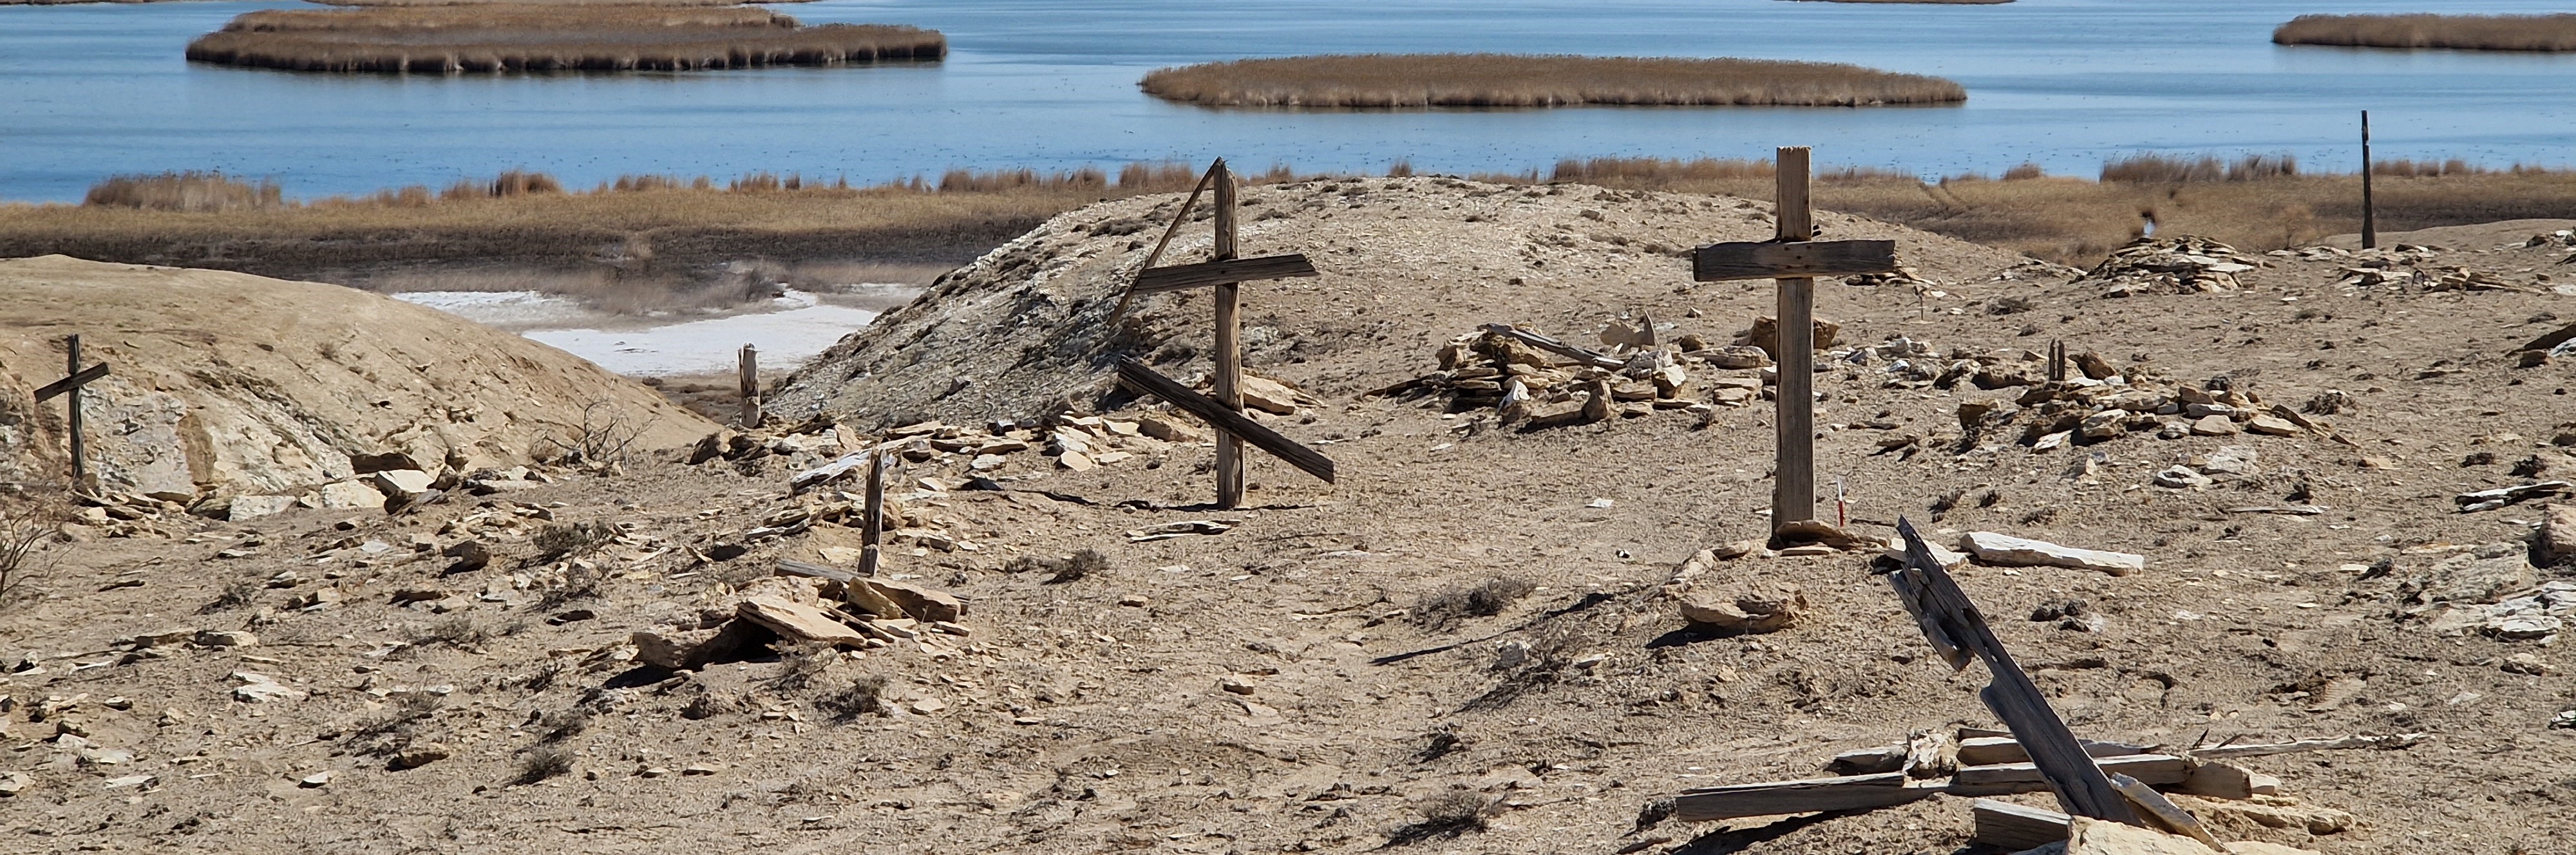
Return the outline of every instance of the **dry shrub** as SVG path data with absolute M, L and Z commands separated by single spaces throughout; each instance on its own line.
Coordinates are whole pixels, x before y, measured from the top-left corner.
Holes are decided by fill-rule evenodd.
M 1424 597 L 1412 609 L 1411 618 L 1416 624 L 1432 631 L 1445 631 L 1470 618 L 1495 616 L 1535 590 L 1535 586 L 1527 581 L 1508 577 L 1495 577 L 1471 586 L 1451 586 Z
M 855 679 L 843 689 L 818 699 L 814 702 L 817 709 L 830 715 L 835 721 L 846 722 L 854 720 L 863 715 L 880 710 L 884 705 L 883 693 L 889 679 L 881 675 L 867 675 Z
M 491 639 L 491 633 L 464 615 L 455 615 L 428 625 L 415 628 L 408 633 L 406 641 L 414 649 L 436 646 L 445 646 L 460 649 L 474 647 Z
M 530 537 L 530 543 L 540 551 L 535 561 L 539 563 L 586 555 L 603 547 L 619 533 L 615 525 L 602 521 L 585 521 L 576 523 L 546 525 Z M 592 574 L 592 590 L 589 596 L 596 596 L 596 574 Z
M 2100 180 L 2105 182 L 2150 183 L 2214 182 L 2219 181 L 2252 181 L 2298 175 L 2295 157 L 2287 155 L 2247 155 L 2229 163 L 2207 155 L 2196 158 L 2142 153 L 2107 162 L 2101 170 Z
M 939 60 L 946 54 L 946 39 L 937 32 L 907 26 L 835 24 L 808 27 L 788 16 L 753 7 L 510 5 L 382 7 L 351 10 L 266 10 L 247 13 L 188 44 L 188 60 L 233 65 L 325 72 L 662 71 Z
M 1155 70 L 1140 82 L 1145 92 L 1168 100 L 1210 106 L 1358 108 L 1450 107 L 1529 107 L 1592 104 L 1705 106 L 1734 105 L 1854 106 L 1961 102 L 1967 95 L 1960 85 L 1940 78 L 1885 72 L 1851 65 L 1763 60 L 1482 54 L 1366 54 L 1240 60 Z
M 1002 567 L 1004 572 L 1015 573 L 1044 572 L 1050 574 L 1046 584 L 1061 584 L 1073 582 L 1110 569 L 1110 563 L 1106 555 L 1096 550 L 1087 548 L 1067 556 L 1051 558 L 1024 555 L 1013 559 Z
M 2576 51 L 2576 14 L 2518 15 L 2464 15 L 2400 14 L 2396 15 L 2303 15 L 2275 29 L 2274 43 L 2338 46 L 2523 51 Z
M 4 610 L 39 593 L 38 585 L 48 574 L 51 562 L 41 552 L 41 546 L 56 538 L 62 524 L 70 519 L 68 504 L 59 491 L 18 488 L 0 490 L 0 610 Z
M 544 745 L 529 750 L 522 759 L 516 773 L 510 782 L 514 785 L 530 785 L 570 773 L 574 766 L 575 754 L 570 747 L 558 745 Z
M 285 207 L 281 186 L 272 179 L 264 179 L 255 184 L 229 177 L 218 171 L 182 171 L 145 175 L 116 175 L 92 185 L 84 198 L 83 205 L 197 213 Z
M 1488 827 L 1486 816 L 1492 805 L 1479 793 L 1464 789 L 1448 789 L 1430 796 L 1419 802 L 1414 808 L 1425 817 L 1419 821 L 1399 826 L 1388 833 L 1387 847 L 1404 846 L 1430 841 L 1454 839 L 1470 831 L 1484 831 Z
M 780 670 L 771 680 L 771 685 L 782 691 L 798 692 L 819 684 L 828 674 L 831 665 L 840 659 L 839 649 L 832 644 L 819 642 L 804 642 L 772 647 L 780 653 Z
M 443 698 L 423 692 L 404 693 L 381 715 L 361 722 L 349 730 L 343 738 L 343 745 L 352 751 L 371 756 L 389 756 L 409 747 L 415 736 L 418 724 L 433 717 L 443 703 Z

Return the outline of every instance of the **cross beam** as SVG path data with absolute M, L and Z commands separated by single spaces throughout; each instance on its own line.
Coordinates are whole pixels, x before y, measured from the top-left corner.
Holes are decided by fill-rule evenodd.
M 35 394 L 36 401 L 42 402 L 61 395 L 74 392 L 91 382 L 109 375 L 110 371 L 109 364 L 99 363 L 38 389 Z
M 1130 290 L 1136 294 L 1153 293 L 1205 286 L 1296 277 L 1314 277 L 1320 275 L 1303 253 L 1275 256 L 1214 261 L 1195 264 L 1148 268 L 1139 273 Z
M 1840 241 L 1768 242 L 1735 242 L 1704 245 L 1694 250 L 1694 280 L 1703 282 L 1766 278 L 1841 276 L 1898 272 L 1894 240 L 1846 240 Z
M 1237 437 L 1328 483 L 1335 481 L 1335 463 L 1321 453 L 1287 438 L 1208 396 L 1203 395 L 1130 359 L 1120 359 L 1116 367 L 1120 379 L 1142 391 L 1163 399 L 1207 421 L 1220 430 Z

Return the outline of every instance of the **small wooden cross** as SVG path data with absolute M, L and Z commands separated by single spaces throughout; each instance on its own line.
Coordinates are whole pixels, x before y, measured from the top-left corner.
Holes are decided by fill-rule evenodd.
M 1210 286 L 1215 289 L 1215 331 L 1213 396 L 1203 396 L 1130 360 L 1122 360 L 1118 370 L 1122 379 L 1209 421 L 1217 433 L 1217 507 L 1230 509 L 1240 506 L 1244 498 L 1243 444 L 1247 440 L 1330 483 L 1333 479 L 1331 460 L 1242 416 L 1239 282 L 1320 275 L 1302 253 L 1244 259 L 1235 257 L 1238 232 L 1235 182 L 1225 162 L 1218 158 L 1200 180 L 1146 260 L 1144 266 L 1109 317 L 1120 317 L 1136 295 Z M 1214 189 L 1214 253 L 1210 262 L 1160 267 L 1153 266 L 1204 190 Z
M 1700 246 L 1694 251 L 1694 280 L 1703 281 L 1774 278 L 1778 283 L 1777 466 L 1771 524 L 1775 531 L 1786 524 L 1814 519 L 1815 495 L 1814 463 L 1813 326 L 1814 277 L 1896 272 L 1898 268 L 1893 240 L 1816 241 L 1811 204 L 1810 150 L 1805 147 L 1777 148 L 1776 238 L 1772 241 L 1721 243 Z
M 68 427 L 73 485 L 75 490 L 85 488 L 88 479 L 81 389 L 87 384 L 110 374 L 109 364 L 103 362 L 84 368 L 80 335 L 67 336 L 67 376 L 36 390 L 35 399 L 42 402 L 57 396 L 68 396 Z

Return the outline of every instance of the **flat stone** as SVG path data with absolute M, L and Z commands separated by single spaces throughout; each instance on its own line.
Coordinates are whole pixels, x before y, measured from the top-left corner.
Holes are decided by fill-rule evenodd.
M 2050 566 L 2101 571 L 2122 576 L 2142 569 L 2146 561 L 2143 555 L 2076 548 L 2035 540 L 1988 532 L 1968 532 L 1961 537 L 1961 548 L 1981 562 L 2002 566 Z
M 893 602 L 910 616 L 925 622 L 956 622 L 966 614 L 967 606 L 962 600 L 948 593 L 925 587 L 892 580 L 871 578 L 858 580 Z
M 2215 484 L 2214 480 L 2188 467 L 2177 465 L 2158 472 L 2153 476 L 2153 482 L 2156 486 L 2175 489 L 2184 489 L 2206 487 Z
M 104 783 L 106 789 L 118 789 L 140 787 L 150 783 L 155 780 L 155 776 L 148 774 L 138 774 L 107 779 Z
M 2126 424 L 2131 414 L 2124 409 L 2113 409 L 2095 413 L 2086 417 L 2081 421 L 2078 431 L 2083 438 L 2090 440 L 2106 440 L 2122 435 L 2126 430 Z
M 682 771 L 682 775 L 693 776 L 710 776 L 722 772 L 726 767 L 719 763 L 699 763 L 686 766 Z
M 1294 415 L 1298 409 L 1296 392 L 1283 383 L 1267 378 L 1246 374 L 1241 379 L 1238 389 L 1245 407 L 1277 415 Z
M 2190 432 L 2195 435 L 2210 436 L 2230 436 L 2238 434 L 2238 430 L 2234 422 L 2225 415 L 2210 415 L 2195 420 L 2191 423 Z
M 2433 565 L 2418 581 L 2421 598 L 2429 602 L 2492 604 L 2513 592 L 2529 588 L 2533 582 L 2533 571 L 2520 544 L 2499 543 L 2485 545 L 2474 551 L 2454 554 Z
M 817 607 L 770 596 L 752 596 L 744 599 L 737 607 L 737 617 L 760 624 L 789 641 L 819 642 L 854 647 L 862 645 L 870 636 L 835 619 Z
M 2230 475 L 2248 475 L 2259 471 L 2260 454 L 2258 450 L 2249 446 L 2231 445 L 2223 446 L 2207 455 L 2199 468 L 2204 473 Z
M 2525 640 L 2541 638 L 2557 634 L 2565 628 L 2565 622 L 2559 618 L 2542 615 L 2525 615 L 2490 617 L 2483 629 L 2489 634 L 2506 640 Z
M 1255 694 L 1255 687 L 1250 683 L 1234 676 L 1228 676 L 1219 679 L 1219 687 L 1222 691 L 1234 694 L 1247 696 Z
M 395 469 L 375 472 L 370 475 L 368 483 L 385 496 L 408 499 L 430 490 L 436 478 L 428 472 L 417 469 Z
M 232 676 L 236 679 L 243 680 L 244 684 L 233 688 L 232 693 L 236 700 L 248 703 L 264 703 L 274 701 L 300 701 L 310 696 L 307 692 L 278 684 L 267 676 L 249 672 L 235 672 Z
M 328 785 L 335 776 L 335 772 L 328 770 L 317 773 L 300 778 L 298 782 L 300 788 L 318 788 Z
M 193 643 L 199 646 L 210 647 L 245 647 L 256 646 L 259 642 L 255 634 L 245 631 L 202 630 L 194 634 Z
M 1793 584 L 1774 581 L 1758 581 L 1687 590 L 1680 596 L 1679 609 L 1683 617 L 1695 625 L 1723 632 L 1746 633 L 1769 633 L 1794 626 L 1804 615 L 1809 605 L 1800 588 Z
M 2279 416 L 2255 416 L 2253 420 L 2245 423 L 2245 429 L 2250 432 L 2262 434 L 2266 436 L 2296 436 L 2299 432 L 2298 424 Z
M 1947 571 L 1957 571 L 1967 563 L 1970 556 L 1927 541 L 1924 545 L 1937 564 Z M 1901 563 L 1907 560 L 1907 551 L 1902 544 L 1886 548 L 1882 553 L 1885 557 Z
M 396 770 L 404 770 L 421 767 L 450 757 L 452 752 L 444 746 L 436 743 L 423 743 L 408 747 L 396 754 L 388 763 L 389 768 Z
M 227 520 L 237 522 L 278 513 L 294 508 L 297 503 L 294 497 L 261 495 L 257 496 L 236 496 L 231 499 L 227 512 Z
M 2119 823 L 2077 816 L 2070 819 L 2068 840 L 2065 845 L 2065 855 L 2212 855 L 2207 847 L 2193 838 L 2169 834 Z

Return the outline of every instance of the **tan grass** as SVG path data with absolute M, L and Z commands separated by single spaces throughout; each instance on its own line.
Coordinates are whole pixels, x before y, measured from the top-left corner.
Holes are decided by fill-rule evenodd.
M 2510 15 L 2463 15 L 2407 14 L 2399 15 L 2302 15 L 2276 29 L 2272 40 L 2279 44 L 2512 51 L 2576 51 L 2576 14 Z
M 1366 54 L 1240 60 L 1155 70 L 1140 81 L 1145 92 L 1167 100 L 1210 106 L 1337 108 L 1510 107 L 1597 105 L 1727 106 L 1735 105 L 1856 106 L 1959 103 L 1967 99 L 1964 89 L 1950 80 L 1835 64 L 1760 60 L 1481 54 Z
M 282 207 L 285 203 L 280 185 L 272 179 L 253 183 L 228 177 L 218 171 L 188 171 L 141 175 L 119 175 L 96 183 L 88 190 L 84 200 L 85 205 L 171 211 L 206 212 Z
M 187 59 L 210 63 L 324 72 L 666 71 L 937 60 L 945 57 L 946 43 L 941 33 L 907 26 L 834 24 L 808 27 L 790 17 L 759 8 L 562 4 L 401 6 L 342 10 L 264 10 L 244 14 L 187 46 Z

